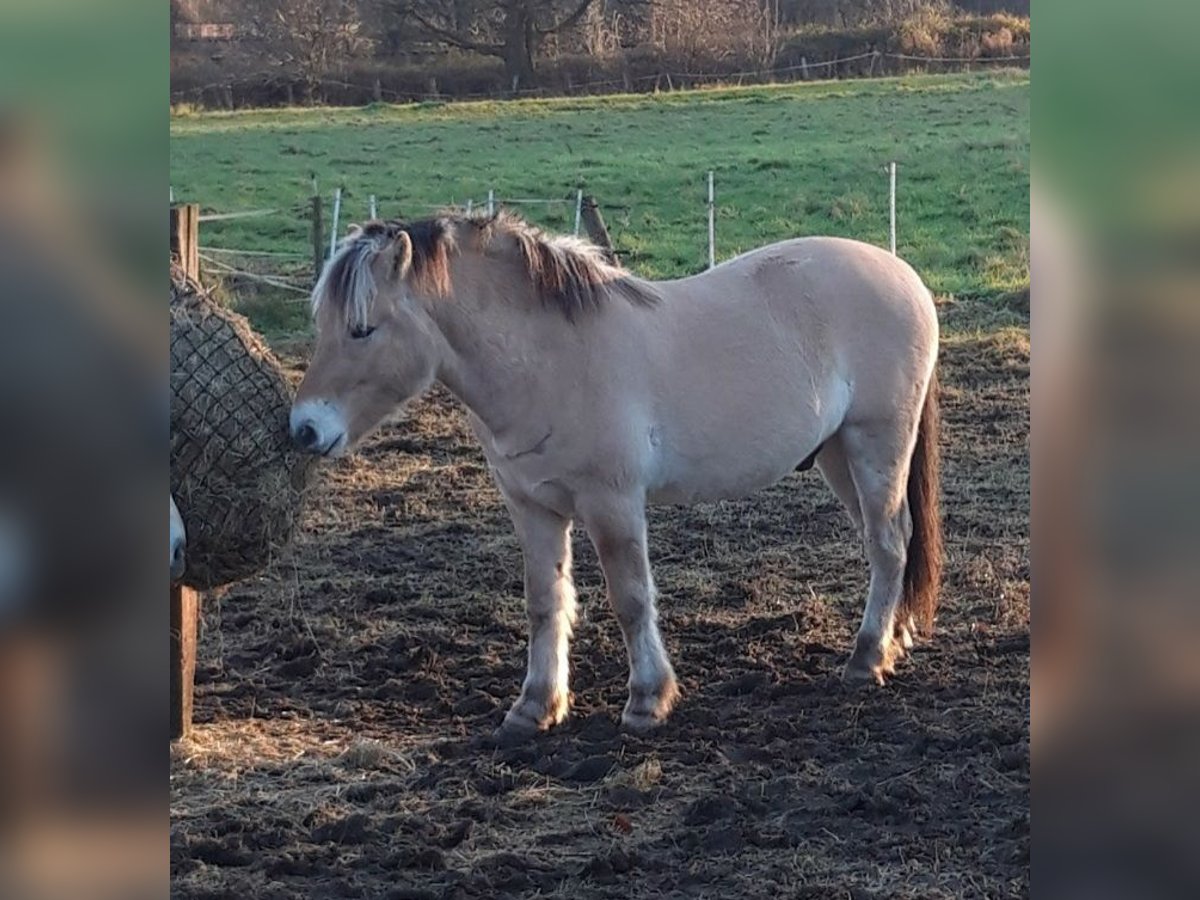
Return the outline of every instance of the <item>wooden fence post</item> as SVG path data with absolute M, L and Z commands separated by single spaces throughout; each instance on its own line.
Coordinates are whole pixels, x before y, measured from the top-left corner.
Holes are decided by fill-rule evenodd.
M 199 242 L 198 238 L 199 222 L 199 204 L 181 204 L 170 207 L 170 251 L 172 259 L 180 266 L 189 278 L 199 280 Z
M 192 720 L 197 630 L 199 611 L 199 596 L 194 589 L 178 585 L 171 587 L 170 620 L 169 684 L 170 688 L 170 738 L 176 740 L 187 736 L 191 730 Z
M 615 264 L 620 264 L 614 249 L 609 234 L 594 196 L 584 196 L 581 209 L 583 225 L 591 241 L 603 250 L 609 261 Z
M 320 196 L 315 192 L 311 199 L 311 230 L 314 272 L 313 270 L 314 283 L 319 279 L 323 269 L 325 259 L 324 248 L 324 240 L 322 218 L 322 201 Z

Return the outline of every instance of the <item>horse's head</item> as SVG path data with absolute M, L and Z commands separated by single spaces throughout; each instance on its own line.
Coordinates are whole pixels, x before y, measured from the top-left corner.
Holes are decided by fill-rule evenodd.
M 313 302 L 317 334 L 314 352 L 291 412 L 290 431 L 296 445 L 307 452 L 339 457 L 404 403 L 428 388 L 434 382 L 444 346 L 439 332 L 420 297 L 446 285 L 446 233 L 414 234 L 397 223 L 372 222 L 364 230 L 354 229 L 324 271 L 314 291 Z

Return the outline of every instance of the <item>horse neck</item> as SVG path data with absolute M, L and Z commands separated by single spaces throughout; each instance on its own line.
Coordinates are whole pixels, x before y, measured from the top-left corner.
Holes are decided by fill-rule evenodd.
M 485 424 L 493 435 L 500 436 L 528 415 L 532 397 L 544 376 L 548 352 L 558 345 L 566 322 L 543 307 L 519 264 L 485 258 L 472 252 L 461 252 L 451 262 L 451 297 L 432 299 L 427 306 L 444 339 L 447 348 L 436 377 Z

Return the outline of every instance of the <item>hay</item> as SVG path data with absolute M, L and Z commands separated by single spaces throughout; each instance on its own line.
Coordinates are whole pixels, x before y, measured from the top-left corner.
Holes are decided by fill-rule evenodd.
M 183 516 L 187 533 L 187 569 L 183 583 L 203 590 L 244 578 L 264 568 L 289 540 L 297 522 L 312 469 L 312 458 L 292 450 L 287 422 L 293 394 L 280 365 L 245 319 L 227 310 L 173 267 L 171 272 L 170 339 L 171 385 L 171 489 Z

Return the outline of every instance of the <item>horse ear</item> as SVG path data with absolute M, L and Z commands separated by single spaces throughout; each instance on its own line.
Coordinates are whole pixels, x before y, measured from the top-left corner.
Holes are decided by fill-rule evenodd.
M 406 231 L 399 231 L 396 235 L 378 254 L 376 259 L 377 271 L 389 280 L 401 280 L 407 277 L 412 265 L 413 253 L 412 239 Z

